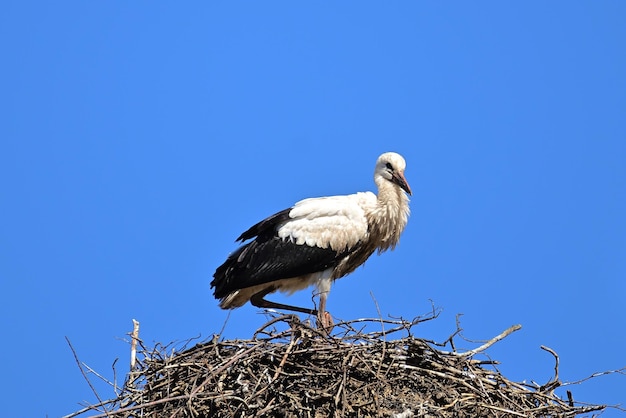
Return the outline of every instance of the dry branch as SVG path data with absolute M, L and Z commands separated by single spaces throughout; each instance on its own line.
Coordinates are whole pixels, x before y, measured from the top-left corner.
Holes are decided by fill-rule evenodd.
M 130 367 L 130 371 L 134 370 L 136 363 L 136 357 L 137 345 L 139 338 L 139 328 L 140 324 L 137 320 L 133 319 L 133 330 L 131 334 L 131 346 Z
M 437 350 L 430 342 L 413 337 L 411 327 L 437 316 L 434 311 L 431 316 L 410 321 L 400 320 L 361 319 L 337 324 L 333 335 L 329 336 L 302 322 L 294 315 L 275 317 L 257 331 L 251 339 L 222 341 L 217 338 L 176 353 L 168 346 L 147 350 L 141 343 L 136 355 L 136 363 L 128 375 L 123 389 L 117 398 L 77 412 L 70 417 L 98 411 L 93 417 L 233 417 L 290 416 L 317 417 L 368 416 L 385 417 L 499 417 L 510 416 L 533 417 L 574 417 L 580 414 L 603 410 L 606 406 L 575 403 L 568 392 L 568 399 L 560 399 L 553 391 L 560 383 L 558 377 L 558 357 L 552 349 L 544 348 L 556 357 L 555 378 L 540 388 L 510 381 L 490 367 L 497 362 L 479 360 L 472 358 L 519 328 L 515 325 L 477 348 L 462 353 Z M 388 331 L 365 332 L 356 326 L 382 327 L 392 324 Z M 397 332 L 405 330 L 407 337 L 389 340 L 389 332 Z M 131 341 L 140 341 L 136 334 Z

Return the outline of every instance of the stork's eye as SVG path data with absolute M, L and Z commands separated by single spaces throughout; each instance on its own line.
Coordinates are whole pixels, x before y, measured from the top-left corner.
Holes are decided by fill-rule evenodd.
M 387 162 L 386 164 L 386 168 L 389 170 L 393 170 L 393 167 L 391 163 Z

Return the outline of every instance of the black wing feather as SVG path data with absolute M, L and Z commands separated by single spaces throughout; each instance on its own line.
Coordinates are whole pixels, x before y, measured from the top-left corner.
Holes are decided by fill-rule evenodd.
M 290 208 L 275 214 L 256 224 L 240 235 L 238 242 L 254 238 L 254 240 L 242 246 L 229 256 L 225 262 L 216 269 L 210 286 L 215 288 L 214 294 L 216 298 L 223 298 L 233 291 L 286 278 L 290 278 L 321 271 L 334 266 L 351 251 L 338 252 L 329 248 L 314 247 L 305 244 L 299 245 L 289 240 L 283 240 L 277 236 L 277 231 L 280 225 L 289 220 Z
M 242 242 L 256 237 L 274 236 L 275 235 L 279 225 L 289 220 L 290 219 L 289 214 L 292 208 L 287 208 L 257 223 L 241 234 L 236 241 Z

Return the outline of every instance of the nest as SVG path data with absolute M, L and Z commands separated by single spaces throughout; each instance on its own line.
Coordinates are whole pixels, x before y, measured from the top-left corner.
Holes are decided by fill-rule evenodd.
M 569 390 L 565 401 L 553 392 L 561 383 L 558 378 L 558 355 L 546 347 L 541 347 L 555 356 L 555 377 L 544 385 L 511 382 L 497 370 L 495 361 L 475 358 L 491 345 L 521 327 L 514 326 L 477 348 L 464 352 L 457 352 L 454 343 L 457 332 L 442 344 L 413 337 L 412 326 L 436 316 L 409 321 L 397 320 L 363 319 L 337 324 L 331 336 L 289 315 L 274 318 L 257 331 L 251 339 L 222 341 L 216 336 L 210 341 L 176 352 L 170 347 L 145 348 L 135 335 L 132 346 L 139 342 L 139 352 L 123 387 L 116 398 L 89 406 L 67 417 L 98 411 L 96 417 L 249 417 L 274 416 L 323 417 L 523 417 L 574 417 L 580 414 L 603 410 L 605 406 L 574 403 Z M 375 326 L 381 331 L 364 331 Z M 441 350 L 449 344 L 450 350 Z

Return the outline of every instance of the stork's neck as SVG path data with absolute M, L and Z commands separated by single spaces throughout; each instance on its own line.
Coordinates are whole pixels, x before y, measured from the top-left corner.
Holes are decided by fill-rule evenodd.
M 371 231 L 372 236 L 376 236 L 379 243 L 378 248 L 381 252 L 390 248 L 393 249 L 398 242 L 401 234 L 407 224 L 409 213 L 409 200 L 407 196 L 400 188 L 386 180 L 377 181 L 378 188 L 378 192 L 376 208 L 369 214 Z

